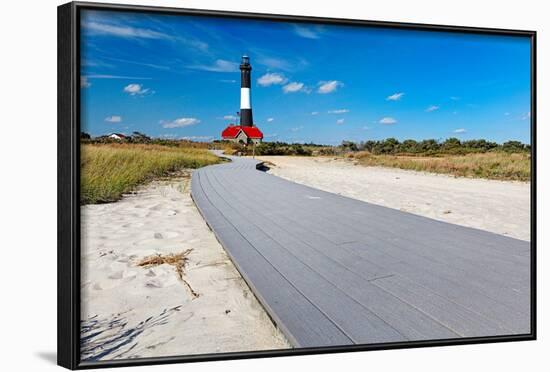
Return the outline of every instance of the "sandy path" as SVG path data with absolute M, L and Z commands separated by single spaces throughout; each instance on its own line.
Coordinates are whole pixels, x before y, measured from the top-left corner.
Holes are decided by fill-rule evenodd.
M 508 182 L 478 179 L 456 178 L 446 175 L 432 174 L 389 168 L 360 166 L 348 160 L 314 157 L 263 156 L 258 159 L 270 161 L 277 166 L 270 168 L 270 173 L 298 183 L 361 200 L 460 225 L 477 228 L 529 241 L 530 237 L 530 184 L 521 182 Z
M 289 344 L 272 323 L 231 262 L 223 249 L 207 226 L 191 200 L 188 189 L 190 178 L 186 177 L 168 181 L 157 181 L 115 203 L 82 206 L 82 235 L 81 278 L 83 337 L 89 336 L 83 344 L 83 358 L 89 360 L 164 356 L 222 352 L 288 348 Z M 146 269 L 136 266 L 137 260 L 152 254 L 179 253 L 192 248 L 183 278 L 200 297 L 194 298 L 189 288 L 176 274 L 174 267 L 166 264 Z

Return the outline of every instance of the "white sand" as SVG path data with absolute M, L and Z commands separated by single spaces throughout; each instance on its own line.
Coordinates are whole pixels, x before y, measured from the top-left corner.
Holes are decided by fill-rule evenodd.
M 189 177 L 168 181 L 157 181 L 141 189 L 137 194 L 126 196 L 116 203 L 82 206 L 82 254 L 81 258 L 82 276 L 82 314 L 83 326 L 88 328 L 82 336 L 92 336 L 84 342 L 83 357 L 108 359 L 183 355 L 207 353 L 289 348 L 289 344 L 273 324 L 199 214 L 189 195 Z M 136 266 L 138 260 L 152 254 L 179 253 L 191 248 L 189 260 L 184 273 L 184 282 L 177 277 L 174 267 L 166 264 L 148 269 Z M 193 297 L 186 283 L 200 295 Z
M 445 175 L 424 173 L 390 168 L 361 166 L 350 160 L 317 157 L 313 158 L 280 156 L 263 156 L 258 158 L 276 164 L 268 172 L 295 182 L 360 200 L 456 224 L 480 229 L 529 241 L 530 237 L 530 184 L 523 182 L 510 182 L 479 179 L 459 178 Z

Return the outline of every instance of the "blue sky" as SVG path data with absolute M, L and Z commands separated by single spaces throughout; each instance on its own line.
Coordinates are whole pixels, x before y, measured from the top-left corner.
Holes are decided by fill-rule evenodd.
M 250 55 L 252 67 L 252 105 L 255 124 L 262 130 L 267 141 L 308 142 L 337 144 L 344 140 L 356 141 L 394 137 L 400 140 L 457 137 L 461 139 L 483 138 L 498 142 L 516 139 L 529 144 L 530 131 L 530 42 L 527 38 L 341 26 L 137 13 L 83 11 L 81 23 L 81 68 L 82 130 L 95 136 L 112 132 L 128 133 L 139 131 L 154 137 L 206 140 L 219 139 L 221 131 L 231 122 L 235 122 L 240 100 L 240 77 L 238 66 L 242 54 Z

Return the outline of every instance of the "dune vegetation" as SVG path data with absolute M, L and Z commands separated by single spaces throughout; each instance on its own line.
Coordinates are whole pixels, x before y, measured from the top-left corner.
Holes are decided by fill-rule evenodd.
M 198 168 L 219 162 L 219 158 L 208 152 L 206 148 L 198 148 L 182 144 L 175 146 L 152 144 L 124 143 L 111 143 L 99 144 L 81 144 L 81 204 L 99 203 L 116 201 L 121 198 L 122 194 L 130 192 L 139 185 L 156 178 L 165 176 L 184 168 Z
M 502 180 L 530 181 L 530 174 L 531 160 L 530 153 L 526 152 L 513 153 L 500 151 L 459 155 L 442 154 L 435 156 L 424 156 L 397 154 L 399 155 L 383 154 L 376 155 L 366 151 L 352 153 L 349 157 L 355 159 L 361 165 L 391 167 L 410 170 L 449 174 L 455 176 L 493 179 Z

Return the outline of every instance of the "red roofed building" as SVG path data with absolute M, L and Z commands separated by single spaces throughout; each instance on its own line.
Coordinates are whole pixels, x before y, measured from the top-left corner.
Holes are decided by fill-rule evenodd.
M 108 138 L 114 139 L 117 140 L 124 140 L 128 137 L 126 135 L 119 133 L 113 133 L 109 135 L 108 134 Z
M 263 138 L 263 133 L 257 127 L 253 126 L 244 126 L 230 125 L 222 131 L 222 139 L 234 142 L 244 144 L 253 143 L 258 144 Z

